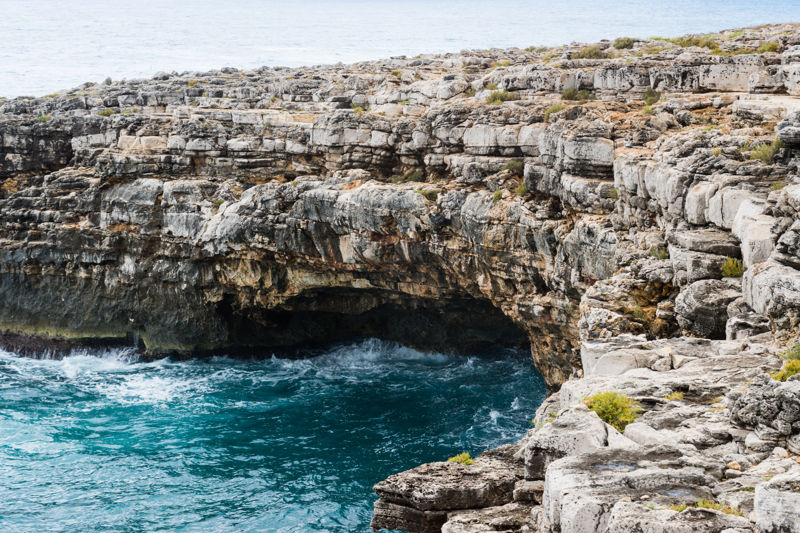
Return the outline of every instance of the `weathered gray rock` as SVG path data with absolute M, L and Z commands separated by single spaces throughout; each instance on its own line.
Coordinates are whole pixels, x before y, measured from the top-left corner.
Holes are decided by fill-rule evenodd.
M 756 487 L 755 496 L 756 531 L 760 533 L 797 533 L 800 529 L 800 470 L 796 470 L 794 473 L 779 475 Z
M 727 319 L 727 308 L 728 304 L 741 296 L 740 284 L 735 281 L 725 279 L 723 280 L 704 280 L 695 282 L 682 291 L 676 299 L 675 304 L 676 317 L 681 327 L 698 336 L 715 339 L 724 339 Z

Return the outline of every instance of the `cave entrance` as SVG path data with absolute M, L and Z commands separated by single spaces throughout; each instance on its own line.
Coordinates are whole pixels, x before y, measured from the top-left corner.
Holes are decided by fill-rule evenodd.
M 388 291 L 344 288 L 327 288 L 305 292 L 276 309 L 251 308 L 235 309 L 232 301 L 224 300 L 221 309 L 229 330 L 231 343 L 234 347 L 279 349 L 288 353 L 301 354 L 338 343 L 365 338 L 376 338 L 400 343 L 419 350 L 461 354 L 487 353 L 496 347 L 529 348 L 529 341 L 525 332 L 499 310 L 486 300 L 469 297 L 426 298 Z

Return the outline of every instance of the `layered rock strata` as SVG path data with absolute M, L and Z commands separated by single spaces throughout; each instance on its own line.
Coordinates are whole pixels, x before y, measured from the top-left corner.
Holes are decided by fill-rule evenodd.
M 800 330 L 800 30 L 797 25 L 773 25 L 690 38 L 629 40 L 545 49 L 471 51 L 334 66 L 160 74 L 152 79 L 90 84 L 54 95 L 0 101 L 0 326 L 6 347 L 66 349 L 76 343 L 136 342 L 151 356 L 239 350 L 267 353 L 370 335 L 409 342 L 419 347 L 468 351 L 496 344 L 527 346 L 553 394 L 539 411 L 536 428 L 519 444 L 481 456 L 474 465 L 430 464 L 380 482 L 373 525 L 417 531 L 796 531 L 796 453 L 800 452 L 795 381 L 777 386 L 765 376 L 781 364 L 775 356 Z M 645 414 L 621 434 L 581 407 L 584 396 L 613 388 L 636 398 Z M 739 513 L 692 507 L 675 510 L 700 498 L 721 500 Z M 682 401 L 663 398 L 680 391 Z

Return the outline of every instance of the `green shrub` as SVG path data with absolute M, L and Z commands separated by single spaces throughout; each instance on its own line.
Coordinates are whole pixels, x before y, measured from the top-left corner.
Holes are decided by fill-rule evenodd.
M 406 181 L 416 182 L 425 181 L 424 179 L 424 175 L 423 171 L 418 169 L 414 171 L 406 176 Z
M 476 93 L 475 89 L 474 89 L 470 87 L 470 88 L 465 91 L 465 96 L 469 97 L 473 97 Z
M 649 45 L 635 53 L 635 56 L 640 57 L 647 55 L 652 55 L 657 54 L 670 48 L 666 46 Z
M 199 82 L 198 80 L 194 79 L 187 81 L 187 87 L 192 87 L 198 84 Z
M 600 46 L 595 45 L 591 46 L 586 46 L 571 54 L 571 59 L 604 59 L 608 58 L 608 55 Z
M 360 115 L 364 114 L 365 110 L 362 106 L 352 106 L 352 109 L 356 115 Z
M 684 393 L 679 391 L 675 391 L 663 397 L 667 400 L 672 401 L 682 401 L 684 398 Z
M 500 61 L 494 64 L 495 69 L 496 68 L 501 67 L 506 67 L 510 66 L 511 62 L 510 60 L 503 60 L 505 61 Z
M 457 463 L 463 465 L 470 465 L 475 464 L 468 452 L 464 452 L 452 457 L 446 461 L 451 462 Z
M 713 156 L 717 157 L 721 155 L 722 155 L 723 149 L 720 147 L 714 147 L 711 152 Z
M 645 311 L 638 304 L 633 307 L 632 312 L 632 316 L 637 320 L 641 322 L 646 322 L 649 318 Z
M 763 44 L 757 48 L 756 52 L 760 53 L 775 52 L 779 52 L 779 43 L 774 41 L 772 42 L 768 42 Z
M 697 47 L 706 48 L 710 50 L 714 50 L 719 48 L 718 42 L 708 37 L 704 37 L 690 36 L 691 37 L 686 37 L 667 39 L 666 40 L 681 47 Z
M 723 277 L 733 277 L 731 278 L 741 277 L 744 271 L 741 259 L 739 259 L 728 257 L 722 263 L 721 270 Z
M 770 190 L 775 191 L 783 189 L 787 184 L 784 180 L 778 180 L 770 186 Z
M 609 191 L 607 196 L 611 199 L 617 200 L 619 197 L 619 193 L 616 187 L 612 187 Z
M 488 97 L 486 102 L 491 105 L 498 105 L 504 102 L 516 99 L 512 94 L 507 91 L 493 91 Z
M 566 105 L 559 103 L 548 106 L 545 111 L 543 118 L 544 122 L 548 122 L 551 115 L 559 112 L 566 108 Z
M 619 49 L 632 49 L 635 42 L 635 39 L 628 37 L 621 37 L 623 38 L 618 38 L 613 41 L 614 48 Z
M 489 83 L 484 86 L 486 90 L 494 91 L 498 90 L 498 86 L 494 83 Z
M 516 175 L 521 176 L 523 173 L 524 165 L 522 161 L 516 160 L 510 160 L 505 164 L 504 169 L 511 172 Z
M 669 253 L 667 248 L 663 246 L 657 246 L 650 249 L 650 255 L 655 258 L 660 260 L 669 259 Z
M 648 87 L 645 93 L 644 101 L 646 105 L 653 105 L 661 99 L 661 93 L 656 91 L 652 87 Z
M 214 209 L 216 210 L 223 204 L 225 200 L 221 198 L 216 198 L 212 203 Z
M 790 377 L 800 373 L 800 360 L 790 360 L 790 361 L 785 362 L 781 370 L 771 374 L 771 377 L 776 380 L 781 382 L 785 381 Z
M 436 201 L 441 190 L 437 189 L 419 189 L 414 192 L 423 196 L 423 197 L 432 202 Z
M 788 361 L 800 361 L 800 342 L 796 342 L 794 346 L 788 348 L 779 355 L 783 358 Z
M 502 190 L 500 189 L 496 189 L 498 190 L 495 190 L 492 196 L 492 199 L 494 203 L 495 203 L 501 199 L 502 197 Z
M 104 109 L 98 112 L 98 116 L 108 117 L 116 113 L 113 109 Z
M 711 501 L 703 499 L 697 501 L 695 506 L 698 508 L 711 509 L 723 512 L 724 513 L 738 516 L 742 516 L 742 513 L 737 508 L 724 506 L 718 502 Z
M 399 70 L 392 70 L 391 73 L 394 77 L 398 79 L 401 78 L 402 74 L 403 73 Z
M 754 147 L 749 154 L 750 159 L 757 159 L 766 164 L 772 164 L 777 153 L 783 146 L 782 141 L 777 137 L 770 143 L 762 143 Z
M 607 391 L 598 393 L 587 398 L 584 401 L 587 407 L 594 412 L 605 422 L 622 432 L 628 424 L 640 417 L 641 409 L 635 405 L 631 398 L 617 391 Z
M 515 193 L 519 196 L 523 196 L 527 194 L 528 192 L 527 186 L 525 185 L 524 181 L 520 181 L 518 185 L 515 189 Z
M 49 115 L 39 115 L 36 120 L 41 123 L 49 121 L 52 117 Z
M 587 101 L 593 99 L 592 95 L 590 91 L 585 89 L 579 90 L 575 88 L 569 88 L 562 91 L 561 96 L 562 99 L 567 100 L 576 101 L 574 100 Z

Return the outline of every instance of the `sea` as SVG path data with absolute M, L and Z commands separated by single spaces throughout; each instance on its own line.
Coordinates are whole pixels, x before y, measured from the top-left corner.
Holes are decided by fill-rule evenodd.
M 0 97 L 39 96 L 91 82 L 149 77 L 158 72 L 204 71 L 226 67 L 294 66 L 356 62 L 405 55 L 503 47 L 549 46 L 619 37 L 677 36 L 688 33 L 703 33 L 774 22 L 800 22 L 800 3 L 796 0 L 769 1 L 737 0 L 605 0 L 231 0 L 139 0 L 132 2 L 105 0 L 0 0 Z
M 475 457 L 487 449 L 518 440 L 529 429 L 535 410 L 545 397 L 545 386 L 527 351 L 503 349 L 468 356 L 421 352 L 393 343 L 368 339 L 334 347 L 315 357 L 297 360 L 263 353 L 244 360 L 220 356 L 187 361 L 140 361 L 133 349 L 73 353 L 63 359 L 27 358 L 0 350 L 0 529 L 3 533 L 266 532 L 367 532 L 375 499 L 371 486 L 392 474 L 428 462 L 445 460 L 464 451 Z

